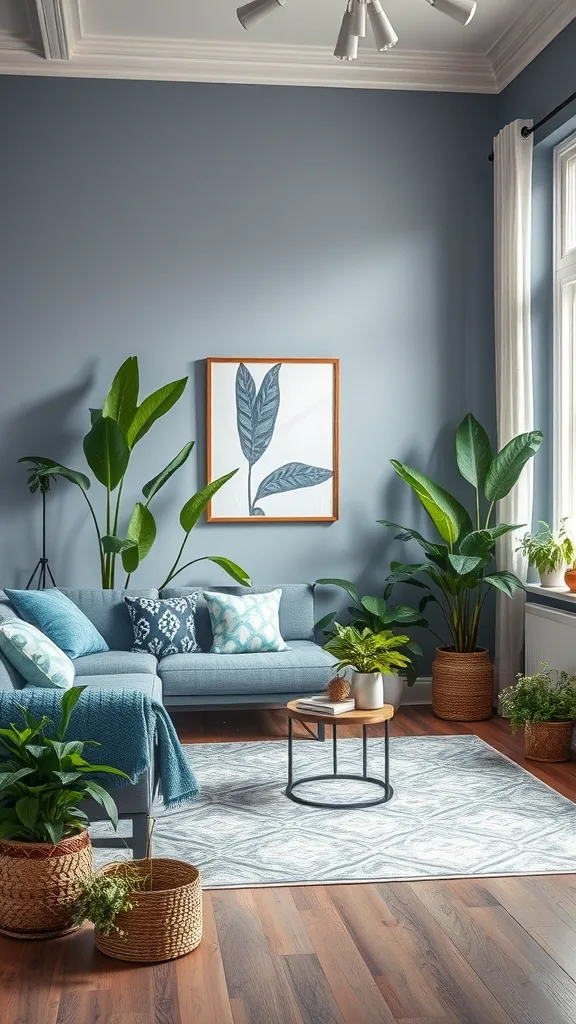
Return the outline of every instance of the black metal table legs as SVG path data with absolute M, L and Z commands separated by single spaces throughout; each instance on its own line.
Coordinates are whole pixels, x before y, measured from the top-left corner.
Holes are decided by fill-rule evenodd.
M 384 780 L 368 775 L 368 767 L 367 725 L 362 726 L 362 775 L 338 772 L 338 752 L 337 723 L 333 723 L 332 753 L 333 773 L 304 777 L 294 781 L 293 774 L 293 728 L 292 717 L 288 718 L 288 782 L 285 792 L 292 801 L 308 806 L 332 809 L 352 809 L 369 807 L 388 802 L 394 793 L 389 780 L 389 723 L 385 720 Z M 378 787 L 383 792 L 376 798 L 349 803 L 343 802 L 321 802 L 305 798 L 295 793 L 295 788 L 304 784 L 314 782 L 333 781 L 338 779 L 350 780 Z

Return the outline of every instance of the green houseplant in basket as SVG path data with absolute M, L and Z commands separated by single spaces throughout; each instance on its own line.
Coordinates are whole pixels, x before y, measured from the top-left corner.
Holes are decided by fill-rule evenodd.
M 62 934 L 72 927 L 74 904 L 82 887 L 92 873 L 92 850 L 87 830 L 88 820 L 78 803 L 89 797 L 101 803 L 116 828 L 118 817 L 115 802 L 108 793 L 93 777 L 94 773 L 127 776 L 114 766 L 89 764 L 82 755 L 86 743 L 97 745 L 96 741 L 66 741 L 66 734 L 73 709 L 85 687 L 78 686 L 67 690 L 62 697 L 61 717 L 52 737 L 45 734 L 52 721 L 46 716 L 36 719 L 24 705 L 20 705 L 23 722 L 21 728 L 14 724 L 0 730 L 0 932 L 21 938 L 40 937 Z
M 418 531 L 381 519 L 382 524 L 397 530 L 396 539 L 416 542 L 424 552 L 424 559 L 413 563 L 392 562 L 388 583 L 405 582 L 422 590 L 437 603 L 445 624 L 447 644 L 437 649 L 433 669 L 433 710 L 437 716 L 450 720 L 478 720 L 491 717 L 493 704 L 493 673 L 488 651 L 477 647 L 480 618 L 488 594 L 493 590 L 510 598 L 523 584 L 515 574 L 506 570 L 496 571 L 493 564 L 498 539 L 524 525 L 494 522 L 497 503 L 511 492 L 527 463 L 538 451 L 544 437 L 540 431 L 532 431 L 514 438 L 500 451 L 494 454 L 485 428 L 469 413 L 458 427 L 455 442 L 456 462 L 461 475 L 474 489 L 472 515 L 453 495 L 419 471 L 396 460 L 392 460 L 393 469 L 412 489 L 433 523 L 437 534 L 431 541 Z
M 563 518 L 560 522 L 558 533 L 554 533 L 547 522 L 540 521 L 541 530 L 534 534 L 526 533 L 522 539 L 519 549 L 537 571 L 539 575 L 542 587 L 551 588 L 563 587 L 565 583 L 565 570 L 573 565 L 576 554 L 576 546 L 567 529 L 568 518 Z
M 528 759 L 556 763 L 570 760 L 573 728 L 576 717 L 576 677 L 553 669 L 543 663 L 540 672 L 532 676 L 519 676 L 515 685 L 507 688 L 500 695 L 502 710 L 509 719 L 513 733 L 525 726 L 525 754 Z
M 344 626 L 334 623 L 335 632 L 324 645 L 324 649 L 337 659 L 336 671 L 352 668 L 352 693 L 357 710 L 368 710 L 380 708 L 385 704 L 382 675 L 393 674 L 397 669 L 405 669 L 411 659 L 400 650 L 410 642 L 408 636 L 394 634 L 390 629 L 375 633 L 367 627 L 361 630 L 352 625 Z

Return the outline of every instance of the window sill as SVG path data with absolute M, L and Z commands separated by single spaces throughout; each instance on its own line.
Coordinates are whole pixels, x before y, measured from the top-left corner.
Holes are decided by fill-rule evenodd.
M 553 601 L 555 600 L 559 602 L 574 604 L 576 605 L 576 593 L 569 591 L 568 588 L 544 588 L 540 584 L 528 583 L 525 590 L 530 594 L 539 595 Z

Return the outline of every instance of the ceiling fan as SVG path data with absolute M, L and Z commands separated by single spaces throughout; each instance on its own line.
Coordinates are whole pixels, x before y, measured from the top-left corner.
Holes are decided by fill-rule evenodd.
M 399 41 L 393 27 L 378 0 L 348 0 L 333 56 L 349 62 L 358 58 L 358 40 L 366 36 L 367 23 L 369 19 L 377 51 L 387 51 Z M 253 0 L 237 8 L 237 16 L 243 27 L 248 30 L 269 14 L 286 4 L 286 0 Z M 476 0 L 424 0 L 432 7 L 464 26 L 468 25 L 474 16 L 477 6 Z

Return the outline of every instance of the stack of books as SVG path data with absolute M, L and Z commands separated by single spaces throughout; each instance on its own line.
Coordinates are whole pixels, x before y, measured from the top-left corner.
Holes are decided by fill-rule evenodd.
M 355 710 L 355 703 L 354 699 L 349 699 L 342 701 L 331 701 L 325 693 L 324 695 L 314 696 L 299 699 L 296 704 L 297 708 L 300 710 L 330 715 L 336 715 Z

